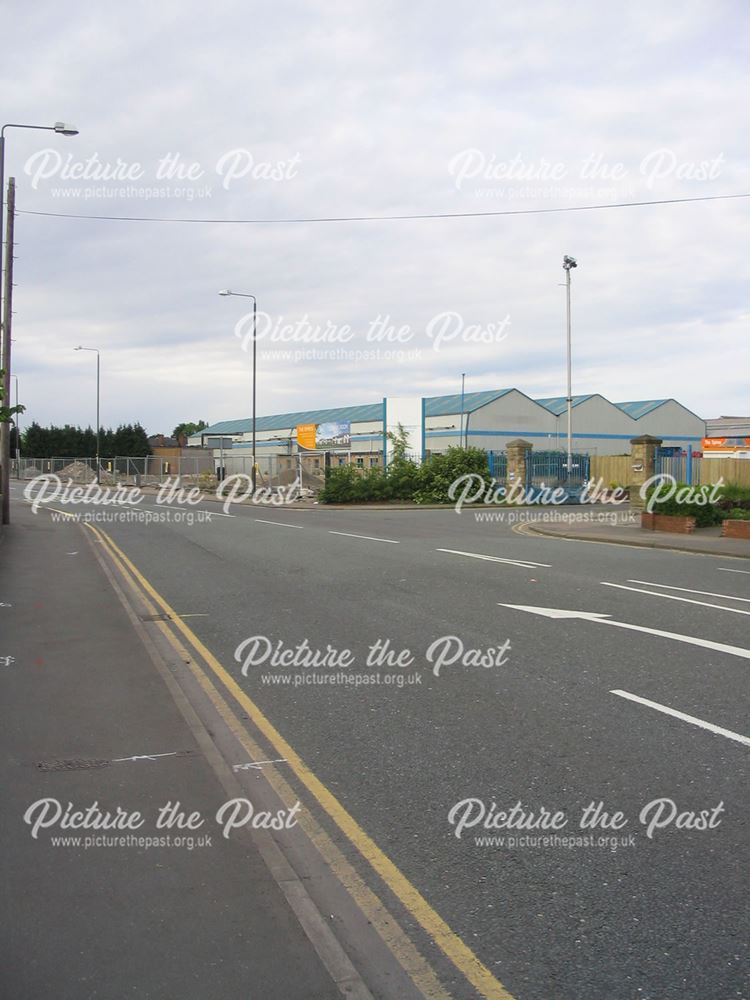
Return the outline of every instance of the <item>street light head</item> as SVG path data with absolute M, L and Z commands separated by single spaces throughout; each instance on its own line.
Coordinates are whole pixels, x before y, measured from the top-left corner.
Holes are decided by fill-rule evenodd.
M 566 271 L 577 267 L 577 263 L 576 259 L 568 255 L 564 255 L 563 262 L 563 267 Z
M 56 122 L 53 127 L 56 133 L 66 136 L 75 136 L 80 132 L 72 125 L 61 122 Z
M 221 296 L 229 296 L 233 294 L 231 290 L 229 289 L 221 289 L 218 294 Z
M 78 346 L 74 348 L 75 351 L 79 351 L 83 349 L 81 346 Z

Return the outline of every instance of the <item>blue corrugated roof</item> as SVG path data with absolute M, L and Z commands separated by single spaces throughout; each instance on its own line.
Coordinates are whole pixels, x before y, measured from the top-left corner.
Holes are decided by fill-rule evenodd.
M 556 415 L 562 414 L 567 409 L 567 398 L 563 396 L 558 397 L 536 398 L 535 401 Z M 572 396 L 573 406 L 580 404 L 591 398 L 593 394 Z
M 382 419 L 382 402 L 371 404 L 302 411 L 258 417 L 256 421 L 256 430 L 264 431 L 287 429 L 305 423 L 321 423 L 335 421 L 361 422 Z M 200 434 L 223 434 L 247 432 L 252 431 L 252 418 L 241 418 L 243 419 L 222 421 L 204 429 Z
M 634 419 L 638 419 L 643 416 L 669 401 L 668 399 L 662 399 L 660 400 L 646 400 L 636 401 L 618 402 L 613 404 Z
M 427 397 L 425 403 L 425 416 L 432 417 L 461 413 L 461 393 L 431 397 Z M 463 407 L 464 413 L 470 413 L 509 393 L 511 389 L 491 390 L 476 392 L 469 392 L 464 394 Z
M 288 429 L 304 423 L 322 423 L 332 421 L 348 421 L 352 423 L 381 420 L 382 416 L 382 402 L 377 403 L 324 409 L 302 411 L 259 417 L 256 421 L 256 430 L 265 431 Z M 461 393 L 449 395 L 428 397 L 425 404 L 426 416 L 437 416 L 460 413 L 461 407 Z M 252 430 L 252 421 L 249 417 L 236 420 L 221 421 L 199 432 L 204 435 L 214 435 L 249 432 Z M 508 393 L 511 389 L 468 392 L 464 397 L 464 412 L 469 413 Z

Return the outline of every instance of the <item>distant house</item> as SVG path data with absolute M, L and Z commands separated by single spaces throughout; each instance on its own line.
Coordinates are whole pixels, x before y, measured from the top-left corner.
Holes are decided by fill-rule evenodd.
M 156 449 L 179 449 L 185 447 L 187 442 L 186 436 L 182 434 L 177 438 L 160 434 L 156 434 L 148 438 L 149 443 L 154 453 L 158 453 Z

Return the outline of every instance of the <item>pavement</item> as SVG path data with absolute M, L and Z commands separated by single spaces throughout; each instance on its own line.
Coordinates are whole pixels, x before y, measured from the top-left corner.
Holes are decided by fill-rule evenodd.
M 229 797 L 203 745 L 200 723 L 188 724 L 97 558 L 93 545 L 75 524 L 52 525 L 47 515 L 35 518 L 27 508 L 16 508 L 0 549 L 2 655 L 14 661 L 3 666 L 3 723 L 0 732 L 3 789 L 3 852 L 0 864 L 4 899 L 2 996 L 18 1000 L 134 997 L 173 998 L 191 997 L 332 998 L 341 994 L 253 842 L 236 836 L 225 839 L 213 818 Z M 101 812 L 139 812 L 146 820 L 140 829 L 64 829 L 63 820 L 32 835 L 32 822 L 44 809 L 44 799 L 83 811 L 96 802 Z M 155 828 L 159 808 L 171 802 L 207 818 L 201 829 Z M 85 843 L 103 836 L 138 840 L 130 846 Z M 57 808 L 48 804 L 50 821 Z
M 192 510 L 161 511 L 149 498 L 138 512 L 69 505 L 33 514 L 16 486 L 11 529 L 0 550 L 14 552 L 16 570 L 0 595 L 24 619 L 4 651 L 34 659 L 65 649 L 79 628 L 88 635 L 89 668 L 68 666 L 56 684 L 16 663 L 2 670 L 17 690 L 4 736 L 14 787 L 5 839 L 14 845 L 9 896 L 22 915 L 21 931 L 5 946 L 19 968 L 40 961 L 30 923 L 44 896 L 33 868 L 50 880 L 55 919 L 42 914 L 42 931 L 53 941 L 46 979 L 105 968 L 119 935 L 140 978 L 126 995 L 122 979 L 54 996 L 171 996 L 161 990 L 171 973 L 184 993 L 181 962 L 198 978 L 190 996 L 315 996 L 322 984 L 286 994 L 286 936 L 299 945 L 298 962 L 312 962 L 338 945 L 353 969 L 328 974 L 341 993 L 355 983 L 376 997 L 533 1000 L 653 1000 L 747 997 L 749 932 L 745 885 L 749 848 L 747 674 L 750 567 L 732 557 L 537 535 L 534 511 L 231 509 L 201 502 Z M 89 873 L 87 905 L 98 906 L 110 878 L 123 885 L 120 907 L 62 929 L 66 883 L 59 853 L 45 856 L 21 819 L 39 781 L 99 781 L 116 774 L 118 798 L 131 767 L 156 801 L 164 795 L 159 768 L 168 767 L 179 799 L 207 812 L 227 790 L 216 787 L 199 754 L 78 771 L 35 772 L 35 762 L 56 758 L 108 758 L 194 748 L 175 720 L 155 718 L 164 679 L 116 656 L 124 637 L 98 560 L 74 569 L 89 535 L 117 585 L 148 620 L 140 623 L 154 644 L 173 635 L 184 655 L 166 663 L 225 764 L 272 761 L 232 775 L 262 799 L 299 797 L 301 826 L 272 838 L 282 858 L 308 895 L 294 917 L 317 914 L 335 939 L 311 953 L 288 929 L 264 937 L 270 993 L 255 993 L 248 965 L 226 969 L 253 945 L 243 938 L 237 948 L 205 927 L 224 912 L 218 897 L 184 867 L 165 880 L 185 911 L 156 968 L 154 936 L 137 932 L 145 908 L 127 891 L 131 879 L 163 911 L 165 877 L 132 852 Z M 54 639 L 37 651 L 35 590 L 54 576 Z M 235 857 L 214 855 L 214 874 L 223 890 L 243 880 Z M 199 976 L 214 953 L 227 985 L 210 995 Z M 90 850 L 67 864 L 79 879 L 104 862 Z M 545 812 L 564 821 L 558 831 L 538 826 Z M 254 919 L 237 902 L 232 926 Z M 167 865 L 195 864 L 196 850 L 186 861 L 172 851 Z M 527 825 L 507 829 L 514 807 Z M 196 794 L 187 768 L 201 767 Z M 240 893 L 247 910 L 256 902 L 249 889 Z M 59 704 L 65 727 L 49 721 Z M 75 802 L 86 785 L 65 792 Z M 139 732 L 141 716 L 155 727 Z
M 664 549 L 737 558 L 750 558 L 750 540 L 721 537 L 721 525 L 699 528 L 694 533 L 685 535 L 641 528 L 639 513 L 635 509 L 630 517 L 630 508 L 622 509 L 620 517 L 614 523 L 603 521 L 580 521 L 575 518 L 585 509 L 581 507 L 559 512 L 559 516 L 546 521 L 539 519 L 532 519 L 528 530 L 537 534 L 561 538 Z M 601 513 L 606 513 L 605 505 L 597 505 L 596 510 Z

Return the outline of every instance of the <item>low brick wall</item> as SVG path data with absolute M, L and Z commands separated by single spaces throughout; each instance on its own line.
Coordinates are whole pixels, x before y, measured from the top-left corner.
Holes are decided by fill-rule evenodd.
M 742 539 L 750 540 L 750 521 L 744 520 L 737 520 L 727 519 L 722 522 L 722 537 Z
M 686 516 L 681 516 L 665 515 L 643 512 L 641 515 L 641 527 L 646 530 L 685 534 L 693 533 L 695 530 L 696 522 L 694 517 Z

